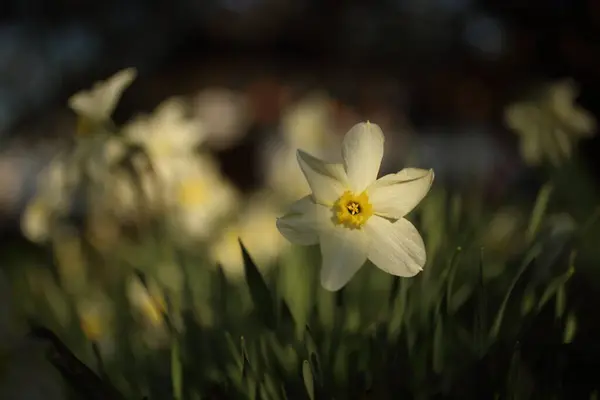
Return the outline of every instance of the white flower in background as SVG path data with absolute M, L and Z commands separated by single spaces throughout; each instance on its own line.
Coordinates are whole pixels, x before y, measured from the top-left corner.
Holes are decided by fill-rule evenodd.
M 211 235 L 218 224 L 231 215 L 237 203 L 238 194 L 235 188 L 222 174 L 217 164 L 207 154 L 188 159 L 179 159 L 178 174 L 173 176 L 165 185 L 166 200 L 171 212 L 171 220 L 175 233 L 194 240 L 205 240 Z
M 221 265 L 226 275 L 233 279 L 238 279 L 244 276 L 244 269 L 243 258 L 239 242 L 241 240 L 255 263 L 262 268 L 269 267 L 281 253 L 287 248 L 288 244 L 280 234 L 273 222 L 278 216 L 278 210 L 275 206 L 275 202 L 267 194 L 259 193 L 254 195 L 247 200 L 243 211 L 239 217 L 238 222 L 227 227 L 222 235 L 210 248 L 210 256 L 213 262 Z
M 47 240 L 50 234 L 53 217 L 58 213 L 65 211 L 69 206 L 70 196 L 69 198 L 70 188 L 76 183 L 79 178 L 78 171 L 68 168 L 61 157 L 57 157 L 39 174 L 36 194 L 27 205 L 21 217 L 21 229 L 25 237 L 34 242 L 43 242 Z
M 521 136 L 521 153 L 525 161 L 531 165 L 539 165 L 545 157 L 554 165 L 558 165 L 571 156 L 574 144 L 578 139 L 592 136 L 595 132 L 596 124 L 592 115 L 587 111 L 576 105 L 575 100 L 578 94 L 578 88 L 572 80 L 564 80 L 557 83 L 549 85 L 542 90 L 538 99 L 516 103 L 508 107 L 505 114 L 506 125 Z
M 415 275 L 421 271 L 427 259 L 423 241 L 417 230 L 405 217 L 428 193 L 434 178 L 433 171 L 411 168 L 404 169 L 395 174 L 390 174 L 377 179 L 384 149 L 384 136 L 378 125 L 367 122 L 355 125 L 344 137 L 342 145 L 343 164 L 326 163 L 298 149 L 298 162 L 313 193 L 293 204 L 288 214 L 277 220 L 278 230 L 291 242 L 303 245 L 320 244 L 322 257 L 321 284 L 326 290 L 335 291 L 347 284 L 354 275 L 368 259 L 382 270 L 396 276 L 409 277 Z
M 231 90 L 214 88 L 204 90 L 199 93 L 194 100 L 192 105 L 195 115 L 203 122 L 206 132 L 206 142 L 209 147 L 217 149 L 225 149 L 235 144 L 246 134 L 249 121 L 249 113 L 247 101 L 242 94 Z
M 123 133 L 127 140 L 141 146 L 146 150 L 153 161 L 192 153 L 204 139 L 204 129 L 199 120 L 188 117 L 185 102 L 178 98 L 172 98 L 161 103 L 152 115 L 139 116 L 123 127 Z
M 96 83 L 90 90 L 78 92 L 68 100 L 69 107 L 80 117 L 80 122 L 79 133 L 87 133 L 96 127 L 100 127 L 107 122 L 111 120 L 111 116 L 124 91 L 133 81 L 136 78 L 137 72 L 134 68 L 128 68 L 118 72 L 107 80 Z
M 338 135 L 333 134 L 333 113 L 331 100 L 323 94 L 314 94 L 297 103 L 284 113 L 281 124 L 281 131 L 283 138 L 283 143 L 272 143 L 264 149 L 263 160 L 264 164 L 263 168 L 267 185 L 286 201 L 292 201 L 311 192 L 310 188 L 297 166 L 296 149 L 302 148 L 318 157 L 328 158 L 334 156 L 333 149 L 338 149 L 341 140 Z
M 61 376 L 46 357 L 46 344 L 27 338 L 18 323 L 13 306 L 10 287 L 4 275 L 0 272 L 0 398 L 15 400 L 41 400 L 66 399 L 66 394 Z

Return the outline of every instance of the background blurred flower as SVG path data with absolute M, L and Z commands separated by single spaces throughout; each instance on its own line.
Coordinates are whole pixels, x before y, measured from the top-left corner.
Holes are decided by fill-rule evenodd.
M 212 245 L 210 249 L 210 255 L 213 262 L 220 264 L 228 277 L 235 280 L 242 278 L 244 274 L 244 266 L 242 254 L 239 242 L 241 240 L 255 263 L 265 270 L 273 265 L 276 259 L 289 245 L 279 233 L 275 224 L 279 211 L 272 196 L 264 192 L 254 194 L 241 203 L 241 211 L 235 223 L 226 227 L 224 231 Z
M 250 118 L 247 99 L 241 93 L 230 90 L 218 88 L 204 89 L 192 100 L 192 109 L 196 117 L 203 123 L 207 136 L 206 140 L 209 147 L 219 150 L 228 148 L 238 142 L 247 132 Z
M 153 161 L 187 154 L 193 152 L 204 139 L 205 135 L 202 123 L 197 119 L 193 119 L 189 116 L 186 103 L 181 98 L 172 98 L 162 102 L 151 115 L 143 115 L 135 118 L 123 127 L 123 134 L 130 142 L 140 145 L 146 150 Z
M 309 193 L 310 189 L 297 165 L 296 150 L 300 148 L 318 157 L 327 158 L 339 158 L 339 145 L 341 141 L 341 136 L 336 135 L 333 122 L 334 104 L 326 95 L 319 93 L 313 93 L 302 99 L 285 110 L 280 127 L 282 139 L 273 139 L 264 145 L 262 157 L 262 168 L 267 186 L 281 197 L 284 202 L 290 202 Z
M 165 190 L 167 197 L 167 203 L 170 208 L 170 221 L 175 234 L 191 240 L 205 240 L 209 238 L 218 224 L 231 215 L 238 201 L 238 195 L 234 186 L 224 177 L 219 169 L 218 164 L 207 155 L 200 155 L 187 160 L 179 159 L 181 171 L 171 182 L 166 182 Z
M 78 92 L 70 98 L 68 102 L 70 107 L 80 116 L 80 125 L 78 131 L 80 133 L 88 133 L 96 127 L 102 127 L 106 122 L 110 121 L 112 114 L 125 89 L 131 84 L 137 75 L 137 71 L 131 67 L 120 71 L 106 80 L 96 83 L 90 90 Z
M 36 242 L 42 242 L 47 240 L 53 223 L 53 218 L 58 214 L 68 212 L 69 210 L 72 194 L 70 192 L 77 182 L 79 178 L 77 168 L 69 168 L 62 157 L 56 157 L 39 175 L 37 180 L 38 182 L 35 194 L 28 203 L 21 217 L 21 229 L 24 235 L 30 240 Z
M 529 165 L 539 165 L 545 157 L 554 165 L 559 165 L 571 156 L 573 144 L 581 138 L 592 136 L 595 132 L 596 124 L 593 116 L 585 110 L 575 104 L 578 90 L 574 82 L 569 79 L 545 86 L 540 92 L 537 99 L 516 103 L 507 108 L 505 114 L 505 121 L 509 128 L 513 130 L 521 136 L 521 153 L 524 159 Z

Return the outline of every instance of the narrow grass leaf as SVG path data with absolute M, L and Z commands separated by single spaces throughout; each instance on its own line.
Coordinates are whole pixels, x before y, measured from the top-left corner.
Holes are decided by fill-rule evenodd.
M 533 209 L 528 227 L 526 234 L 526 239 L 529 243 L 534 239 L 539 230 L 542 221 L 547 209 L 548 205 L 553 189 L 552 185 L 548 183 L 543 186 L 538 193 L 538 195 Z
M 172 341 L 171 352 L 171 377 L 173 392 L 173 400 L 181 400 L 182 398 L 183 386 L 182 369 L 180 347 L 178 339 L 174 338 Z
M 304 383 L 307 393 L 310 399 L 310 400 L 314 400 L 314 381 L 310 363 L 307 359 L 303 361 L 302 371 Z
M 576 316 L 571 311 L 567 316 L 563 337 L 563 341 L 566 345 L 572 342 L 576 334 L 577 330 L 577 321 Z
M 494 321 L 490 330 L 488 342 L 493 342 L 497 337 L 501 327 L 504 315 L 508 302 L 517 283 L 528 267 L 535 259 L 539 254 L 541 250 L 541 246 L 538 244 L 533 247 L 526 255 L 520 266 L 509 287 L 495 316 Z
M 275 306 L 272 295 L 264 279 L 242 243 L 240 241 L 244 263 L 244 268 L 246 279 L 252 300 L 263 323 L 268 329 L 275 330 L 276 322 Z

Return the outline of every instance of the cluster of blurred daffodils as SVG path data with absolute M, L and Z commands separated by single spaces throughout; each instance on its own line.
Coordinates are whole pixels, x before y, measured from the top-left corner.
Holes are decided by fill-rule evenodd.
M 204 127 L 201 121 L 190 113 L 185 102 L 178 98 L 167 99 L 150 115 L 140 115 L 119 129 L 112 123 L 111 116 L 123 92 L 134 80 L 137 72 L 133 69 L 125 69 L 104 82 L 96 84 L 91 90 L 75 94 L 68 103 L 78 116 L 77 140 L 73 148 L 56 157 L 42 177 L 38 191 L 23 214 L 22 225 L 26 237 L 37 242 L 46 241 L 59 220 L 74 214 L 87 215 L 101 208 L 120 222 L 139 215 L 146 217 L 159 213 L 181 234 L 190 235 L 192 240 L 205 240 L 219 222 L 234 210 L 237 197 L 236 189 L 221 173 L 217 164 L 208 153 L 200 150 L 205 137 Z M 81 187 L 86 189 L 83 209 L 73 209 L 80 203 Z
M 422 270 L 426 261 L 425 247 L 419 232 L 405 217 L 424 198 L 433 183 L 434 171 L 410 168 L 377 179 L 384 152 L 384 136 L 378 125 L 367 122 L 354 126 L 344 137 L 335 133 L 332 101 L 321 93 L 310 96 L 286 110 L 281 123 L 282 140 L 268 144 L 262 158 L 266 186 L 244 195 L 225 176 L 211 150 L 239 140 L 241 127 L 247 123 L 247 114 L 228 124 L 220 124 L 210 110 L 238 115 L 245 101 L 230 94 L 209 92 L 190 101 L 183 98 L 169 98 L 148 115 L 139 115 L 120 127 L 110 119 L 121 96 L 137 75 L 135 69 L 126 69 L 69 99 L 69 105 L 78 117 L 77 133 L 70 148 L 57 155 L 41 175 L 37 192 L 22 215 L 22 231 L 33 242 L 50 243 L 55 251 L 61 287 L 77 307 L 72 308 L 83 334 L 107 357 L 114 352 L 118 304 L 110 293 L 122 281 L 131 315 L 137 323 L 145 343 L 151 346 L 168 345 L 171 329 L 179 329 L 178 318 L 187 268 L 178 264 L 183 253 L 221 269 L 232 284 L 244 279 L 244 261 L 240 240 L 256 264 L 264 271 L 292 248 L 289 242 L 305 245 L 320 244 L 322 258 L 321 285 L 332 292 L 345 286 L 367 260 L 391 275 L 410 277 Z M 318 158 L 335 158 L 342 147 L 340 163 L 327 163 Z M 219 98 L 218 104 L 206 104 L 208 95 Z M 282 210 L 299 198 L 284 217 Z M 206 294 L 192 294 L 195 300 Z
M 572 80 L 564 80 L 546 86 L 531 100 L 516 103 L 508 107 L 505 114 L 505 118 L 507 126 L 520 135 L 520 149 L 525 162 L 531 165 L 539 165 L 546 159 L 557 167 L 572 156 L 574 143 L 581 138 L 589 138 L 595 133 L 596 125 L 595 120 L 589 112 L 575 104 L 575 100 L 578 94 L 578 88 Z

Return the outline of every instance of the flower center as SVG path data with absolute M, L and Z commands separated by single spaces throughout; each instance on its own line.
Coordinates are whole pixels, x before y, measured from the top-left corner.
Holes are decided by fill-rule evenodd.
M 372 206 L 369 202 L 369 199 L 366 191 L 358 195 L 355 194 L 347 190 L 336 202 L 333 207 L 332 210 L 334 214 L 333 218 L 334 224 L 343 225 L 347 228 L 352 229 L 360 229 L 373 214 Z
M 184 206 L 197 206 L 203 204 L 206 200 L 208 196 L 208 189 L 206 183 L 201 179 L 190 179 L 181 183 L 179 188 L 178 199 L 180 204 Z

